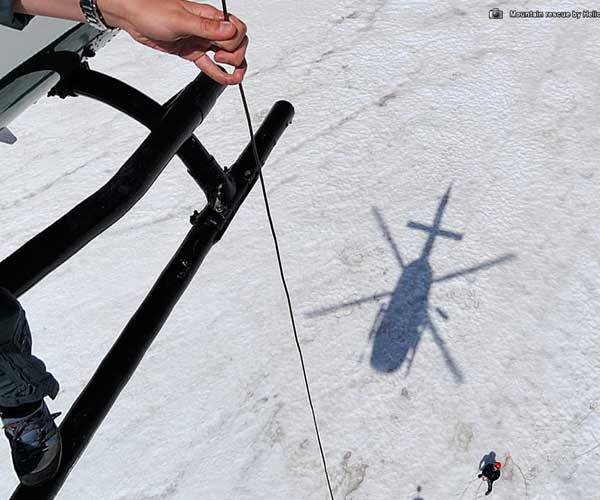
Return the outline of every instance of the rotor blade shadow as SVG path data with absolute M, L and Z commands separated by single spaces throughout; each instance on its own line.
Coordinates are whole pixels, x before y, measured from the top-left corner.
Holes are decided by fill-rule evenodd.
M 465 275 L 488 269 L 496 265 L 511 261 L 516 259 L 516 255 L 511 253 L 489 261 L 484 262 L 475 266 L 454 272 L 438 278 L 434 278 L 433 281 L 435 283 L 446 281 Z
M 446 364 L 454 376 L 458 383 L 462 383 L 464 379 L 462 372 L 456 364 L 453 359 L 446 347 L 446 344 L 442 337 L 438 333 L 437 329 L 431 320 L 429 320 L 427 325 L 431 332 L 434 341 L 439 348 L 445 360 Z
M 402 257 L 396 244 L 394 241 L 390 231 L 381 214 L 376 207 L 372 207 L 372 210 L 381 230 L 383 231 L 384 236 L 390 245 L 396 259 L 402 269 L 406 268 L 405 267 Z
M 393 294 L 390 292 L 386 292 L 362 298 L 352 301 L 344 303 L 334 306 L 330 306 L 323 308 L 314 310 L 305 314 L 305 316 L 310 317 L 317 317 L 325 315 L 334 312 L 338 310 L 355 306 L 365 303 L 375 301 L 379 299 L 391 296 Z
M 407 225 L 408 228 L 424 231 L 429 233 L 434 232 L 436 236 L 444 237 L 450 239 L 457 241 L 461 241 L 464 236 L 462 233 L 438 229 L 427 225 L 411 221 L 409 221 Z

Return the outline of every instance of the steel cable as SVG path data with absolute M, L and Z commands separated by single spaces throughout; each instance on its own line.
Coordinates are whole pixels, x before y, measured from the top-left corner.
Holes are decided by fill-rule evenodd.
M 242 83 L 239 83 L 239 89 L 248 125 L 253 153 L 255 162 L 259 172 L 259 177 L 265 206 L 269 224 L 273 239 L 276 252 L 279 270 L 287 302 L 294 337 L 299 356 L 304 379 L 305 386 L 310 407 L 324 472 L 328 487 L 331 500 L 335 500 L 332 488 L 319 430 L 307 375 L 302 349 L 300 344 L 290 295 L 283 267 L 279 245 L 271 213 L 264 180 L 262 172 L 262 166 L 256 145 L 252 123 L 248 105 Z M 226 0 L 222 0 L 224 19 L 228 21 L 229 17 Z

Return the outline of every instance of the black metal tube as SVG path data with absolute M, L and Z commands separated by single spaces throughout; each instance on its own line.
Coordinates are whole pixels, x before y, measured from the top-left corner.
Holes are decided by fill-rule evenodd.
M 10 500 L 50 500 L 55 497 L 73 467 L 139 364 L 164 323 L 210 249 L 237 211 L 255 182 L 259 171 L 253 158 L 244 153 L 231 170 L 239 181 L 240 190 L 227 213 L 219 213 L 212 207 L 207 207 L 193 218 L 193 227 L 141 305 L 128 323 L 118 339 L 102 362 L 89 382 L 66 416 L 60 427 L 63 440 L 63 456 L 59 472 L 52 481 L 39 488 L 17 487 Z M 260 158 L 264 162 L 277 141 L 291 120 L 293 109 L 289 103 L 277 103 L 258 132 L 262 138 L 257 144 Z
M 80 68 L 68 77 L 65 83 L 68 92 L 94 99 L 104 103 L 124 113 L 152 130 L 158 125 L 163 114 L 177 99 L 179 93 L 174 96 L 162 106 L 145 94 L 121 81 L 104 74 L 84 68 Z M 233 186 L 229 185 L 223 171 L 215 160 L 193 134 L 178 151 L 178 155 L 186 166 L 190 174 L 206 195 L 210 203 L 214 203 L 217 193 L 221 193 L 221 202 L 233 198 Z
M 8 289 L 17 296 L 21 295 L 124 215 L 147 191 L 171 159 L 193 132 L 212 108 L 224 87 L 201 73 L 197 78 L 182 91 L 162 118 L 161 122 L 108 183 L 28 242 L 10 256 L 0 263 L 0 285 Z
M 263 123 L 254 135 L 261 164 L 265 162 L 270 153 L 285 130 L 291 123 L 295 112 L 293 107 L 288 101 L 278 101 L 273 106 Z M 232 207 L 232 213 L 216 239 L 220 239 L 239 208 L 251 190 L 258 178 L 260 168 L 255 168 L 255 160 L 251 143 L 249 143 L 232 167 L 228 174 L 236 186 L 236 202 Z
M 123 332 L 99 366 L 94 375 L 63 421 L 60 427 L 63 441 L 63 454 L 60 468 L 54 479 L 42 487 L 34 488 L 19 486 L 12 495 L 11 500 L 32 500 L 53 499 L 58 493 L 72 468 L 76 463 L 146 352 L 211 247 L 218 229 L 207 220 L 213 215 L 206 211 L 203 219 L 191 229 L 175 255 L 171 260 L 146 298 L 128 323 Z

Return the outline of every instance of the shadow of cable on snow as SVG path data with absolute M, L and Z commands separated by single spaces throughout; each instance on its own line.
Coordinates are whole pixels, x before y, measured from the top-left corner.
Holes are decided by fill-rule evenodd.
M 451 185 L 441 199 L 431 226 L 410 221 L 406 227 L 426 232 L 428 237 L 419 257 L 410 263 L 405 262 L 380 211 L 374 207 L 373 213 L 379 227 L 388 243 L 400 269 L 400 275 L 394 291 L 376 294 L 348 302 L 315 310 L 308 313 L 307 317 L 317 317 L 329 314 L 342 309 L 355 307 L 365 303 L 386 299 L 385 303 L 381 305 L 369 335 L 372 345 L 370 361 L 371 367 L 378 372 L 387 373 L 395 372 L 405 366 L 406 374 L 409 374 L 422 335 L 427 331 L 431 334 L 456 382 L 461 384 L 464 380 L 464 375 L 453 358 L 431 315 L 430 293 L 433 285 L 463 276 L 485 270 L 515 259 L 515 254 L 507 254 L 439 277 L 434 275 L 430 261 L 430 257 L 438 237 L 461 241 L 464 234 L 445 230 L 440 228 L 443 215 L 450 198 Z M 448 314 L 438 306 L 433 309 L 444 321 L 449 319 Z

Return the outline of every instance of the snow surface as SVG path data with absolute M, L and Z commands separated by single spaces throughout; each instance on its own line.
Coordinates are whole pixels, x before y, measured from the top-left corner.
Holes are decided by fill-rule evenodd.
M 256 125 L 277 99 L 289 99 L 298 114 L 276 149 L 265 171 L 330 470 L 337 500 L 469 500 L 482 497 L 484 488 L 476 478 L 480 459 L 492 450 L 506 466 L 491 498 L 563 500 L 599 498 L 600 476 L 600 322 L 600 190 L 597 168 L 599 158 L 597 20 L 488 19 L 488 8 L 578 8 L 560 3 L 345 0 L 331 2 L 266 0 L 229 3 L 232 11 L 248 22 L 252 41 L 246 89 Z M 257 188 L 208 258 L 138 370 L 70 476 L 58 499 L 120 500 L 327 499 L 327 493 L 261 197 Z M 176 159 L 132 212 L 23 297 L 34 335 L 34 350 L 61 381 L 62 390 L 51 410 L 67 410 L 186 233 L 189 214 L 205 200 Z M 104 183 L 147 134 L 141 126 L 96 102 L 82 99 L 44 99 L 11 125 L 20 142 L 2 147 L 1 250 L 5 256 Z M 132 83 L 162 102 L 194 77 L 194 66 L 139 46 L 122 33 L 92 61 L 92 67 Z M 238 92 L 230 88 L 197 134 L 223 166 L 232 163 L 248 139 Z M 410 221 L 430 225 L 448 188 L 452 186 L 440 228 L 463 234 L 462 241 L 437 237 L 430 258 L 403 272 L 381 227 L 384 220 L 406 267 L 419 259 L 428 234 L 406 226 Z M 372 348 L 391 324 L 420 344 L 408 374 L 409 356 L 397 351 L 397 371 L 381 372 L 393 359 L 371 365 Z M 326 313 L 319 310 L 399 288 L 379 331 L 378 314 L 390 301 L 388 296 Z M 16 483 L 5 442 L 0 467 L 0 498 L 8 498 Z M 436 278 L 505 256 L 498 265 L 426 286 L 428 264 Z M 446 358 L 428 325 L 429 319 L 443 341 Z

